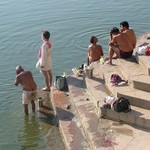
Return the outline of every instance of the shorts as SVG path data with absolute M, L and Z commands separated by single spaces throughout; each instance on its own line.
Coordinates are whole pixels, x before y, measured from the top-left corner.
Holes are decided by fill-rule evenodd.
M 38 98 L 37 94 L 37 90 L 31 91 L 27 91 L 23 90 L 22 97 L 22 103 L 24 104 L 28 104 L 33 100 L 37 100 L 37 96 Z
M 118 50 L 117 51 L 119 50 L 120 56 L 120 58 L 128 58 L 132 56 L 133 52 L 133 50 L 129 51 L 130 52 L 125 52 L 121 50 L 118 46 L 111 46 L 114 51 Z
M 123 58 L 128 58 L 132 56 L 133 52 L 133 50 L 129 52 L 124 52 L 120 50 L 120 57 Z

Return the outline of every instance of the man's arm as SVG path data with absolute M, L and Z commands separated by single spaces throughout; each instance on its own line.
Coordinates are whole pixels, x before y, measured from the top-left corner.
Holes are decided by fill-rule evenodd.
M 110 31 L 110 41 L 112 41 L 113 37 L 112 33 Z
M 113 35 L 110 31 L 110 40 L 109 44 L 110 46 L 114 45 L 114 40 Z
M 18 86 L 19 82 L 18 77 L 16 77 L 15 81 L 15 85 Z
M 44 68 L 45 64 L 47 60 L 47 54 L 48 48 L 46 44 L 43 44 L 42 46 L 42 50 L 41 63 L 41 68 Z

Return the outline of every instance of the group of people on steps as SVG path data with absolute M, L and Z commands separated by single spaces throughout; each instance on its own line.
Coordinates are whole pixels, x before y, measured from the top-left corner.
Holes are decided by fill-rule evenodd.
M 132 56 L 134 48 L 135 48 L 137 42 L 135 33 L 133 29 L 129 27 L 129 23 L 126 21 L 124 21 L 120 23 L 120 31 L 118 27 L 113 27 L 110 32 L 110 40 L 108 44 L 109 45 L 108 56 L 108 61 L 105 63 L 112 65 L 112 59 L 115 58 L 128 58 Z M 92 36 L 90 40 L 91 44 L 90 46 L 89 44 L 88 50 L 87 65 L 88 65 L 92 62 L 99 60 L 104 54 L 103 55 L 103 50 L 102 46 L 97 44 L 98 40 L 99 39 L 95 36 Z M 115 56 L 113 55 L 116 54 Z
M 112 59 L 115 58 L 127 58 L 131 57 L 133 53 L 133 49 L 135 48 L 136 44 L 136 36 L 133 29 L 129 27 L 129 23 L 126 21 L 124 21 L 120 23 L 120 31 L 118 27 L 113 27 L 110 32 L 110 36 L 108 56 L 108 61 L 105 63 L 112 65 Z M 37 92 L 37 84 L 36 84 L 32 74 L 31 71 L 25 71 L 23 67 L 21 66 L 17 66 L 16 69 L 16 75 L 15 84 L 16 86 L 20 84 L 21 85 L 23 90 L 22 97 L 22 102 L 24 106 L 24 111 L 27 116 L 28 114 L 28 104 L 31 103 L 33 113 L 35 110 L 35 104 L 34 100 L 37 100 L 38 93 Z M 43 40 L 43 44 L 41 46 L 39 50 L 38 57 L 38 61 L 36 65 L 36 69 L 37 67 L 43 75 L 45 81 L 46 87 L 45 87 L 40 90 L 46 91 L 50 91 L 50 89 L 52 85 L 52 61 L 51 57 L 52 49 L 52 44 L 50 40 L 50 35 L 49 31 L 43 31 L 41 35 L 41 39 Z M 98 40 L 97 36 L 92 36 L 90 40 L 91 44 L 91 45 L 88 46 L 88 50 L 87 65 L 90 65 L 91 62 L 97 61 L 104 55 L 102 46 L 97 44 Z M 113 55 L 116 54 L 115 56 Z

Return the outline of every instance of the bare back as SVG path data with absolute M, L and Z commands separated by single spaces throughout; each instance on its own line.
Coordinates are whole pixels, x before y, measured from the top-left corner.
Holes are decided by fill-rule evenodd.
M 129 28 L 131 29 L 128 29 L 122 32 L 128 37 L 128 38 L 131 43 L 135 49 L 136 43 L 137 39 L 136 41 L 136 36 L 133 29 Z
M 127 37 L 124 33 L 120 33 L 116 35 L 115 35 L 112 40 L 111 43 L 116 45 L 121 51 L 125 52 L 129 52 L 133 50 L 133 46 L 130 42 Z
M 37 87 L 37 86 L 34 80 L 31 72 L 29 71 L 24 71 L 22 72 L 16 76 L 16 80 L 15 84 L 17 85 L 20 84 L 22 86 L 23 90 L 30 91 L 34 91 Z
M 103 53 L 102 46 L 100 45 L 90 45 L 88 48 L 88 53 L 90 58 L 91 56 L 92 61 L 95 61 L 101 58 L 102 55 L 103 57 Z

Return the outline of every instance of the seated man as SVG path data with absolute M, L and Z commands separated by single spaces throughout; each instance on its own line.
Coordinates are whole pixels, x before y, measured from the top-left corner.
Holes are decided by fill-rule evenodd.
M 31 72 L 29 71 L 25 71 L 21 66 L 17 66 L 16 69 L 16 77 L 15 84 L 16 86 L 20 84 L 21 85 L 23 90 L 22 97 L 22 102 L 24 106 L 24 111 L 27 116 L 28 114 L 28 105 L 30 102 L 32 106 L 32 110 L 34 113 L 35 109 L 35 105 L 34 100 L 38 99 L 37 98 L 37 86 L 34 80 Z
M 88 65 L 92 62 L 99 60 L 101 57 L 102 55 L 103 57 L 103 50 L 101 45 L 97 45 L 98 39 L 96 36 L 92 36 L 90 40 L 91 44 L 91 45 L 88 46 L 88 52 L 87 65 Z
M 126 35 L 133 46 L 133 48 L 135 48 L 137 40 L 136 41 L 136 36 L 133 29 L 128 27 L 130 26 L 129 25 L 127 21 L 124 21 L 120 23 L 120 28 L 121 32 L 125 34 Z
M 118 59 L 119 58 L 128 58 L 132 56 L 133 52 L 133 46 L 130 42 L 125 34 L 119 31 L 120 30 L 116 27 L 112 28 L 112 29 L 110 33 L 109 51 L 109 59 L 106 63 L 113 65 L 112 64 L 112 59 L 115 52 L 116 54 Z

